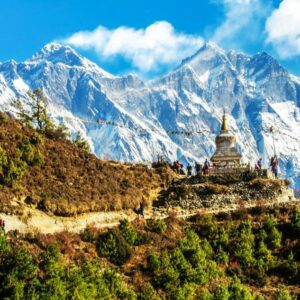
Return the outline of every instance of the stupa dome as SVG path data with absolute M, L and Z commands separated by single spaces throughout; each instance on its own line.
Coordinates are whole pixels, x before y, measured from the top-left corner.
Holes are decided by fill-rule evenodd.
M 236 147 L 236 139 L 234 135 L 228 130 L 227 123 L 227 118 L 225 112 L 222 120 L 222 124 L 220 134 L 216 137 L 215 141 L 216 145 L 216 150 L 214 154 L 211 159 L 211 161 L 215 163 L 220 162 L 233 162 L 240 163 L 241 157 L 242 157 L 240 153 L 238 151 Z

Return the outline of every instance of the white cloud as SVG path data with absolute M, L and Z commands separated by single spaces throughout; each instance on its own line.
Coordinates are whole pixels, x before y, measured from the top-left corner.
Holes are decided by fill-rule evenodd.
M 214 0 L 212 1 L 223 5 L 225 12 L 225 19 L 215 31 L 212 39 L 224 46 L 231 48 L 243 48 L 245 43 L 246 47 L 250 43 L 262 39 L 262 33 L 265 20 L 270 13 L 271 5 L 269 0 L 265 1 L 259 0 Z
M 300 55 L 300 0 L 283 0 L 280 5 L 278 9 L 274 10 L 273 12 L 266 22 L 267 42 L 271 43 L 274 46 L 278 53 L 282 58 L 286 58 L 298 55 Z
M 93 50 L 98 54 L 101 59 L 106 59 L 113 58 L 117 56 L 121 56 L 130 62 L 134 68 L 143 73 L 156 71 L 163 67 L 176 65 L 183 59 L 197 51 L 203 45 L 203 39 L 198 36 L 184 34 L 176 32 L 172 25 L 165 21 L 160 21 L 152 24 L 144 29 L 138 29 L 127 27 L 120 27 L 115 29 L 111 29 L 101 26 L 92 31 L 82 31 L 74 34 L 63 41 L 65 43 L 81 49 L 89 50 Z

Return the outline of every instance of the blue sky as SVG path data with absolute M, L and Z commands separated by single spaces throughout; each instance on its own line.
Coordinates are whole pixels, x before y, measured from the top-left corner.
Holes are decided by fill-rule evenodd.
M 300 18 L 297 14 L 300 10 L 300 0 L 187 0 L 183 1 L 175 0 L 156 0 L 146 1 L 140 0 L 114 1 L 92 0 L 0 0 L 1 17 L 0 22 L 0 61 L 5 61 L 11 59 L 21 61 L 27 58 L 51 41 L 58 41 L 73 46 L 79 52 L 96 62 L 102 67 L 111 73 L 118 74 L 133 71 L 147 77 L 156 76 L 176 66 L 185 56 L 192 55 L 201 45 L 205 40 L 212 40 L 226 49 L 233 49 L 251 54 L 262 51 L 266 51 L 272 55 L 294 74 L 300 75 Z

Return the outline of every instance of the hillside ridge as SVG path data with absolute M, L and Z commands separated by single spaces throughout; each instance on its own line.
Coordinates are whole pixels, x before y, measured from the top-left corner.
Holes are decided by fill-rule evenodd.
M 269 164 L 269 158 L 277 152 L 282 176 L 292 180 L 295 186 L 300 186 L 299 134 L 300 122 L 300 79 L 290 74 L 273 58 L 265 52 L 250 56 L 232 51 L 228 52 L 208 43 L 183 64 L 153 82 L 144 82 L 135 75 L 113 76 L 104 71 L 69 47 L 56 44 L 45 46 L 36 60 L 28 60 L 20 63 L 8 62 L 0 65 L 0 109 L 5 110 L 12 110 L 11 101 L 16 98 L 26 99 L 28 90 L 38 87 L 43 90 L 49 102 L 49 110 L 52 118 L 58 123 L 63 123 L 74 133 L 78 131 L 88 140 L 93 151 L 101 159 L 128 162 L 151 162 L 161 153 L 170 161 L 179 160 L 185 164 L 197 161 L 201 162 L 212 155 L 215 149 L 214 137 L 219 131 L 223 109 L 227 111 L 230 128 L 235 134 L 245 162 L 249 161 L 253 164 L 261 157 L 265 166 Z M 174 134 L 174 132 L 198 132 L 192 135 Z M 96 125 L 98 119 L 107 121 Z
M 71 142 L 54 134 L 50 137 L 26 126 L 16 120 L 9 118 L 5 113 L 0 113 L 0 140 L 1 186 L 0 193 L 2 200 L 0 204 L 0 211 L 7 213 L 22 214 L 23 208 L 21 202 L 31 207 L 52 214 L 60 216 L 70 216 L 87 212 L 120 210 L 125 209 L 137 209 L 142 201 L 149 206 L 160 191 L 166 187 L 177 175 L 165 165 L 159 168 L 149 168 L 145 165 L 122 164 L 114 161 L 102 161 L 95 156 L 78 148 Z M 20 202 L 17 206 L 11 204 L 16 199 Z

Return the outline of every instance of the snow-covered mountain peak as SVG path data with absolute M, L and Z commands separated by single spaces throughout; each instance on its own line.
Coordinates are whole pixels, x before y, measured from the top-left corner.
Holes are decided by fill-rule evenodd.
M 216 51 L 214 52 L 225 53 L 225 50 L 217 45 L 215 42 L 211 41 L 207 41 L 207 42 L 203 44 L 203 45 L 200 49 L 200 50 L 203 49 L 203 50 L 205 49 L 207 50 L 208 49 Z
M 46 45 L 31 58 L 31 61 L 39 61 L 44 60 L 50 61 L 54 63 L 62 62 L 73 66 L 82 66 L 84 59 L 74 50 L 70 47 L 68 46 L 64 46 L 57 43 L 50 43 Z
M 114 76 L 101 68 L 97 65 L 86 58 L 77 53 L 74 49 L 67 45 L 62 45 L 58 43 L 53 42 L 44 46 L 42 49 L 32 56 L 32 58 L 25 62 L 32 64 L 38 64 L 45 63 L 59 64 L 59 63 L 69 67 L 75 67 L 83 68 L 87 71 L 95 72 L 104 77 L 113 78 Z
M 13 67 L 14 69 L 17 65 L 17 62 L 16 61 L 12 59 L 13 60 L 9 60 L 3 63 L 0 63 L 0 67 L 1 65 L 2 67 L 7 69 Z
M 11 60 L 7 61 L 2 64 L 0 64 L 0 72 L 3 72 L 6 76 L 8 79 L 12 79 L 16 77 L 18 77 L 17 72 L 17 62 L 14 60 Z
M 207 71 L 208 69 L 212 69 L 225 62 L 227 59 L 225 50 L 224 50 L 216 45 L 215 43 L 211 42 L 207 42 L 192 56 L 182 61 L 181 65 L 178 67 L 181 68 L 187 66 L 191 68 L 196 72 L 202 73 Z
M 278 61 L 266 52 L 262 52 L 258 53 L 252 57 L 251 64 L 256 66 L 256 68 L 262 68 L 260 67 L 266 68 L 270 68 L 269 72 L 270 71 L 285 71 L 283 72 L 288 73 L 278 62 Z

